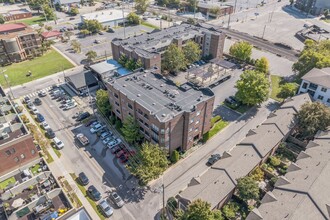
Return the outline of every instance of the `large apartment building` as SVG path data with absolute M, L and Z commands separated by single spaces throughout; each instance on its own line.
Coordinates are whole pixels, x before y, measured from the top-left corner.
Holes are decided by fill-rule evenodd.
M 0 96 L 0 159 L 1 163 L 0 168 L 0 176 L 4 174 L 20 167 L 40 157 L 33 141 L 32 135 L 30 134 L 18 115 L 10 101 L 6 97 Z
M 15 23 L 13 24 L 4 24 L 0 25 L 0 65 L 4 65 L 9 63 L 22 61 L 26 59 L 33 54 L 35 50 L 41 46 L 41 39 L 37 32 L 31 28 L 22 23 Z
M 330 1 L 328 0 L 296 0 L 295 5 L 297 8 L 307 13 L 308 14 L 316 15 L 317 16 L 323 14 L 325 10 L 330 9 Z
M 179 87 L 175 85 L 175 83 L 156 73 L 151 70 L 146 70 L 142 72 L 136 72 L 119 78 L 113 79 L 106 83 L 108 90 L 113 113 L 119 120 L 123 121 L 129 116 L 134 117 L 140 126 L 140 132 L 146 140 L 164 147 L 169 151 L 169 153 L 177 149 L 185 151 L 192 147 L 195 141 L 199 140 L 211 127 L 211 120 L 214 102 L 214 94 L 209 88 L 197 89 L 190 84 L 184 84 Z
M 161 68 L 161 63 L 162 55 L 170 44 L 175 44 L 180 47 L 184 47 L 185 43 L 192 40 L 199 44 L 202 50 L 202 56 L 206 56 L 210 55 L 214 58 L 221 58 L 223 55 L 223 50 L 225 38 L 225 34 L 214 29 L 186 24 L 184 24 L 177 26 L 173 26 L 169 28 L 138 36 L 125 39 L 115 39 L 111 42 L 113 58 L 118 61 L 121 56 L 125 55 L 130 58 L 137 60 L 141 60 L 145 69 L 156 67 Z

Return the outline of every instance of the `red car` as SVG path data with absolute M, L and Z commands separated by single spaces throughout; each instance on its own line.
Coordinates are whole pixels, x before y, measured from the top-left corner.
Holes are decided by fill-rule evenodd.
M 123 150 L 121 150 L 116 153 L 116 157 L 119 158 L 122 154 L 126 154 L 127 153 Z
M 121 149 L 121 147 L 117 145 L 118 146 L 116 146 L 112 148 L 111 149 L 111 153 L 114 154 L 118 153 Z
M 122 163 L 126 163 L 128 161 L 128 157 L 125 153 L 123 154 L 119 157 L 119 158 L 121 162 Z

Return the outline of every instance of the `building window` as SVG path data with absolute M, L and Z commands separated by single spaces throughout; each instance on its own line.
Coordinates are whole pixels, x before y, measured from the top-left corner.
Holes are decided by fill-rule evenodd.
M 128 114 L 132 117 L 134 116 L 129 112 Z
M 13 148 L 10 150 L 11 154 L 13 154 L 17 151 Z
M 129 104 L 127 104 L 130 109 L 133 109 L 131 104 L 127 103 Z
M 144 129 L 141 127 L 139 127 L 140 131 L 143 132 L 144 132 Z
M 159 132 L 159 128 L 153 124 L 152 123 L 151 128 L 152 130 L 157 133 Z
M 190 124 L 194 122 L 194 119 L 191 119 L 190 122 Z
M 164 137 L 163 139 L 162 137 L 160 140 L 160 143 L 164 143 L 165 141 Z
M 148 121 L 149 118 L 147 114 L 144 114 L 144 116 Z
M 10 156 L 11 154 L 10 150 L 6 150 L 5 153 L 7 156 Z
M 145 131 L 145 135 L 149 137 L 150 136 L 148 131 Z
M 119 96 L 115 93 L 114 94 L 114 95 L 117 99 Z
M 190 133 L 193 129 L 192 126 L 189 130 Z
M 310 83 L 309 88 L 315 90 L 316 90 L 318 86 L 315 84 L 314 83 Z
M 23 159 L 26 157 L 24 156 L 26 155 L 22 154 L 19 156 Z
M 319 95 L 318 98 L 319 100 L 323 100 L 324 96 Z
M 148 128 L 149 128 L 149 125 L 146 123 L 143 124 Z
M 143 112 L 139 109 L 137 110 L 139 114 L 143 115 Z
M 19 162 L 19 158 L 17 157 L 15 157 L 14 160 L 16 163 Z
M 35 150 L 33 148 L 31 151 L 32 156 L 33 155 L 35 154 Z
M 142 119 L 140 117 L 139 120 L 142 124 L 144 123 Z
M 117 108 L 116 111 L 118 114 L 121 114 L 119 110 Z
M 322 87 L 321 90 L 323 92 L 327 92 L 327 88 Z
M 198 132 L 198 128 L 197 129 L 196 127 L 195 132 Z
M 200 121 L 198 119 L 195 124 L 197 124 L 195 125 L 199 124 Z
M 152 132 L 151 136 L 153 140 L 157 143 L 158 143 L 159 138 L 157 134 L 153 133 Z
M 196 116 L 199 116 L 201 112 L 202 111 L 198 111 L 196 114 Z
M 119 103 L 117 102 L 114 103 L 118 106 L 119 106 Z

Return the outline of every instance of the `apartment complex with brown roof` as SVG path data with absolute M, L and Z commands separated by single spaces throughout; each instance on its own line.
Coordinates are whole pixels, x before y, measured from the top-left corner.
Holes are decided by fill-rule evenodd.
M 169 28 L 138 36 L 125 39 L 114 39 L 111 43 L 113 58 L 118 61 L 123 54 L 132 59 L 141 60 L 145 69 L 156 67 L 161 68 L 161 63 L 162 55 L 170 44 L 174 44 L 180 47 L 184 47 L 185 43 L 191 40 L 199 44 L 202 50 L 202 56 L 206 56 L 210 55 L 214 58 L 222 58 L 225 38 L 225 34 L 210 28 L 210 29 L 203 27 L 186 24 L 182 24 L 178 26 L 173 26 Z
M 10 101 L 5 97 L 0 96 L 0 159 L 1 163 L 0 170 L 0 176 L 39 157 L 37 150 L 33 141 L 32 135 L 30 134 L 18 115 Z
M 269 219 L 276 220 L 289 219 L 293 220 L 308 219 L 319 220 L 330 219 L 330 186 L 329 182 L 330 178 L 330 131 L 320 132 L 316 135 L 314 140 L 309 142 L 305 151 L 303 151 L 298 155 L 296 163 L 292 163 L 288 168 L 288 173 L 284 176 L 280 177 L 275 184 L 275 188 L 272 192 L 268 192 L 261 201 L 261 205 L 257 208 L 256 208 L 248 215 L 247 220 L 256 220 Z
M 195 141 L 199 140 L 211 127 L 211 120 L 214 102 L 214 93 L 209 89 L 196 89 L 191 83 L 184 84 L 179 87 L 172 81 L 167 79 L 161 75 L 156 73 L 151 70 L 144 70 L 146 71 L 133 73 L 125 76 L 110 80 L 106 85 L 108 89 L 110 101 L 114 115 L 123 122 L 129 116 L 134 117 L 140 126 L 140 131 L 146 140 L 156 143 L 163 146 L 171 152 L 177 148 L 184 151 L 192 147 Z
M 37 52 L 37 48 L 41 47 L 41 39 L 37 32 L 31 28 L 22 23 L 15 23 L 11 24 L 4 24 L 0 25 L 0 65 L 3 65 L 14 62 L 19 62 L 25 60 L 30 56 Z
M 185 189 L 177 196 L 179 200 L 179 204 L 182 209 L 185 209 L 189 203 L 197 199 L 201 199 L 211 203 L 211 208 L 221 208 L 231 197 L 235 190 L 237 182 L 237 179 L 247 175 L 256 167 L 264 161 L 275 152 L 281 142 L 286 139 L 295 125 L 295 115 L 299 110 L 302 105 L 306 102 L 310 102 L 311 100 L 308 94 L 302 94 L 289 99 L 277 110 L 269 115 L 268 119 L 255 129 L 250 131 L 245 138 L 228 152 L 224 152 L 221 159 L 202 175 L 194 177 Z

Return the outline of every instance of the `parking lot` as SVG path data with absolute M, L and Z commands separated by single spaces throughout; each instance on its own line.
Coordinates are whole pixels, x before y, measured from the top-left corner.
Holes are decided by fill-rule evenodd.
M 58 101 L 55 97 L 50 95 L 51 89 L 45 97 L 39 97 L 42 103 L 36 106 L 36 108 L 54 132 L 56 137 L 63 142 L 64 146 L 60 151 L 61 155 L 60 159 L 64 167 L 63 172 L 75 173 L 77 175 L 83 171 L 89 179 L 89 183 L 85 188 L 94 185 L 101 194 L 103 198 L 107 198 L 110 192 L 117 191 L 126 203 L 124 207 L 122 207 L 125 211 L 120 210 L 113 202 L 109 200 L 110 204 L 114 209 L 114 213 L 112 219 L 134 219 L 130 211 L 126 208 L 130 206 L 130 210 L 135 209 L 134 202 L 139 193 L 131 189 L 135 183 L 135 179 L 129 174 L 124 165 L 125 157 L 120 157 L 118 150 L 117 155 L 113 154 L 107 146 L 103 144 L 103 140 L 96 134 L 90 132 L 91 127 L 86 127 L 85 124 L 77 122 L 73 117 L 80 111 L 88 111 L 92 113 L 92 109 L 88 106 L 88 98 L 84 99 L 87 103 L 81 102 L 82 100 L 78 101 L 76 107 L 67 110 L 63 109 L 64 101 Z M 89 144 L 83 147 L 76 138 L 77 133 L 82 133 L 89 139 Z M 32 102 L 37 96 L 31 97 Z M 105 125 L 102 121 L 100 124 Z M 114 137 L 113 139 L 118 139 Z

